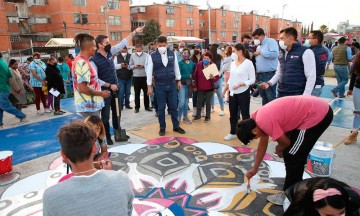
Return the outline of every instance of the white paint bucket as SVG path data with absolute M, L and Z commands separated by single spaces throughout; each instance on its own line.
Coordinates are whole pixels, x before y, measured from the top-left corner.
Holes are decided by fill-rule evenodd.
M 312 175 L 322 177 L 327 177 L 331 175 L 332 171 L 332 165 L 335 151 L 330 143 L 323 142 L 321 141 L 317 141 L 310 153 L 307 160 L 307 172 L 308 172 Z

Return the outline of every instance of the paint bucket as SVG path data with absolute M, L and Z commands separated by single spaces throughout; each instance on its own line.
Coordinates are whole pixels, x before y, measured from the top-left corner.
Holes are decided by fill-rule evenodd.
M 334 150 L 332 145 L 328 143 L 320 141 L 317 141 L 310 153 L 307 160 L 307 172 L 308 172 L 312 175 L 322 177 L 327 177 L 331 175 L 332 171 L 332 166 L 335 150 Z
M 2 175 L 11 172 L 13 167 L 12 166 L 12 158 L 13 152 L 11 151 L 0 151 L 0 175 Z

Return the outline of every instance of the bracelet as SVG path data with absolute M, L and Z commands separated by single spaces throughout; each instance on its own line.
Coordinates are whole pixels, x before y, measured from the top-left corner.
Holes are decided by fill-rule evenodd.
M 273 85 L 269 82 L 266 83 L 271 87 Z

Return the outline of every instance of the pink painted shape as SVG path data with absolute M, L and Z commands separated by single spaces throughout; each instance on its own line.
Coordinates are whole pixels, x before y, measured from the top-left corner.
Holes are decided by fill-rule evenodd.
M 57 168 L 59 165 L 63 164 L 62 158 L 61 156 L 57 158 L 52 162 L 51 163 L 49 166 L 49 170 L 53 170 Z
M 240 147 L 235 147 L 234 150 L 235 148 L 238 152 L 243 153 L 250 153 L 255 151 L 256 150 L 252 148 Z M 268 154 L 265 154 L 264 159 L 265 160 L 271 160 L 271 161 L 275 160 L 275 158 Z
M 26 216 L 30 216 L 35 215 L 38 213 L 44 211 L 42 209 L 40 210 L 38 210 L 34 212 L 27 214 L 26 215 Z
M 176 183 L 177 180 L 178 182 L 178 178 L 174 179 L 166 184 L 165 187 L 166 188 L 170 188 L 170 192 L 175 192 L 179 190 L 173 188 L 172 186 Z M 188 186 L 186 182 L 185 181 L 183 182 L 182 183 L 179 188 L 181 188 L 185 183 L 185 191 L 187 190 Z
M 146 199 L 146 201 L 153 202 L 161 205 L 165 207 L 166 208 L 167 208 L 174 204 L 175 202 L 171 200 L 167 199 L 153 198 L 149 198 L 151 199 Z
M 193 144 L 198 142 L 198 141 L 191 139 L 183 137 L 177 137 L 177 138 L 181 143 L 188 144 Z
M 71 174 L 68 174 L 62 177 L 58 182 L 59 183 L 67 180 L 73 177 L 74 175 L 74 173 L 69 173 Z
M 146 142 L 143 144 L 148 144 L 150 145 L 164 143 L 175 140 L 177 140 L 182 143 L 185 144 L 192 144 L 198 142 L 195 140 L 190 139 L 183 137 L 160 137 L 162 138 L 153 139 Z

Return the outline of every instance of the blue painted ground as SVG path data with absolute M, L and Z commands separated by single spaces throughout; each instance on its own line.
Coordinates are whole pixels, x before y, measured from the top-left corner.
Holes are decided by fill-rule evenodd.
M 69 98 L 61 100 L 61 108 L 73 114 L 67 116 L 21 126 L 9 129 L 0 130 L 0 135 L 1 139 L 0 144 L 0 151 L 6 150 L 10 150 L 14 152 L 13 161 L 13 165 L 18 164 L 56 152 L 60 150 L 60 146 L 57 140 L 56 136 L 58 129 L 74 120 L 82 120 L 81 116 L 77 115 L 73 102 L 73 98 Z M 338 99 L 331 102 L 331 105 L 335 113 L 334 119 L 332 123 L 333 126 L 345 128 L 351 128 L 353 116 L 352 113 L 353 106 L 352 101 Z M 321 97 L 326 98 L 333 98 L 333 97 L 330 91 L 334 86 L 324 86 Z

